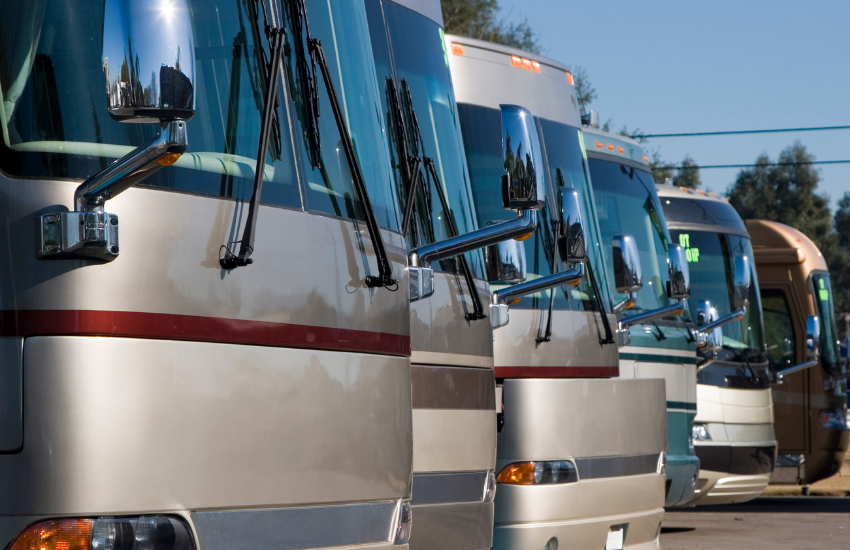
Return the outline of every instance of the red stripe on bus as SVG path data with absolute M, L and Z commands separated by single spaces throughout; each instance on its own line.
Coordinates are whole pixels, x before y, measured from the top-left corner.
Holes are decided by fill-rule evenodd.
M 495 378 L 609 378 L 619 376 L 619 366 L 598 366 L 594 367 L 580 366 L 563 366 L 559 367 L 551 366 L 495 366 Z
M 290 347 L 408 356 L 411 352 L 410 337 L 386 333 L 272 322 L 158 313 L 86 310 L 23 310 L 0 312 L 0 336 L 13 337 L 47 336 L 51 335 L 104 336 L 180 340 Z

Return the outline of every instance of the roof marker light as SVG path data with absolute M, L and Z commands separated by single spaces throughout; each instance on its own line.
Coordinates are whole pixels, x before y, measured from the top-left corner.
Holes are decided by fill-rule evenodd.
M 644 155 L 643 158 L 644 162 L 648 162 L 648 156 Z
M 532 62 L 533 71 L 537 73 L 541 73 L 541 66 L 539 62 L 535 61 Z
M 515 56 L 511 56 L 511 60 L 512 64 L 515 68 L 523 68 L 522 58 Z
M 596 147 L 602 149 L 600 148 L 604 148 L 604 146 L 602 142 L 598 141 L 596 141 L 595 144 Z
M 534 71 L 532 63 L 530 59 L 522 58 L 523 70 Z
M 620 147 L 617 147 L 617 151 L 622 154 L 626 153 L 625 152 L 625 150 L 622 146 L 618 146 Z
M 452 42 L 451 45 L 452 52 L 454 55 L 461 56 L 465 56 L 464 47 L 462 44 Z
M 567 81 L 570 85 L 574 85 L 574 78 L 570 71 L 566 72 L 566 77 Z
M 607 144 L 607 146 L 608 150 L 614 151 L 613 150 L 615 149 L 613 144 Z

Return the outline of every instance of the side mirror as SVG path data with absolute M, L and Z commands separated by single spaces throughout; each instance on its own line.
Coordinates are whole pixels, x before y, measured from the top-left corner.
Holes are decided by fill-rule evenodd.
M 689 298 L 690 294 L 690 282 L 689 269 L 684 248 L 678 244 L 670 244 L 668 251 L 668 260 L 669 278 L 667 292 L 669 298 L 680 300 Z
M 545 183 L 543 177 L 544 164 L 537 131 L 531 111 L 516 105 L 500 105 L 502 122 L 502 142 L 504 150 L 504 162 L 505 174 L 502 178 L 502 195 L 504 208 L 518 211 L 543 208 L 545 201 Z
M 114 120 L 133 123 L 156 123 L 162 127 L 161 134 L 134 150 L 83 182 L 76 190 L 74 198 L 75 211 L 43 214 L 39 218 L 40 239 L 37 257 L 41 259 L 92 259 L 111 262 L 119 255 L 118 217 L 103 211 L 104 203 L 163 167 L 173 164 L 187 148 L 186 123 L 194 114 L 195 99 L 194 95 L 195 75 L 194 42 L 187 0 L 105 0 L 102 42 L 102 62 L 108 111 Z
M 491 283 L 500 284 L 513 284 L 525 282 L 527 275 L 527 268 L 524 244 L 515 240 L 507 240 L 488 246 L 485 250 L 485 257 L 488 279 Z
M 615 285 L 617 293 L 637 293 L 642 287 L 642 273 L 638 248 L 634 238 L 630 235 L 619 234 L 614 236 L 613 241 L 613 268 L 615 281 Z
M 748 306 L 751 280 L 751 276 L 748 256 L 740 255 L 736 255 L 734 259 L 733 290 L 732 308 L 737 309 L 745 308 Z
M 821 332 L 819 318 L 815 315 L 808 315 L 806 323 L 806 354 L 807 360 L 817 360 L 819 356 Z
M 575 264 L 587 261 L 588 257 L 585 236 L 585 230 L 579 193 L 573 188 L 566 187 L 561 189 L 561 208 L 560 233 L 558 237 L 558 243 L 561 259 L 566 262 Z
M 722 328 L 718 326 L 700 335 L 699 346 L 709 352 L 714 352 L 722 348 L 723 340 Z M 718 313 L 709 300 L 700 300 L 698 304 L 697 323 L 698 327 L 706 326 L 716 322 L 719 318 Z

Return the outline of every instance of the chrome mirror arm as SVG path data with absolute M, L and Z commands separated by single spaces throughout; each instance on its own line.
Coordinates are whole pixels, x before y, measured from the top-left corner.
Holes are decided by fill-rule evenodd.
M 509 323 L 509 302 L 527 295 L 577 282 L 583 279 L 585 271 L 583 263 L 578 263 L 571 269 L 522 283 L 512 285 L 496 291 L 491 294 L 490 316 L 491 320 L 491 326 L 496 329 Z
M 613 306 L 612 312 L 616 315 L 624 310 L 629 308 L 635 304 L 637 296 L 636 292 L 630 292 L 627 298 L 618 303 Z
M 784 376 L 805 370 L 815 366 L 819 364 L 819 358 L 814 358 L 801 363 L 776 370 L 776 384 L 782 384 Z
M 430 296 L 434 293 L 432 263 L 457 256 L 513 238 L 522 236 L 533 232 L 536 228 L 536 210 L 523 210 L 518 217 L 512 220 L 488 226 L 474 231 L 416 248 L 410 251 L 408 255 L 408 271 L 410 287 L 410 301 L 416 301 Z
M 100 172 L 86 179 L 75 191 L 74 200 L 76 211 L 102 211 L 104 203 L 150 175 L 162 167 L 173 164 L 187 149 L 186 122 L 176 120 L 167 123 L 160 134 L 126 155 L 117 160 Z
M 619 318 L 620 329 L 623 329 L 633 325 L 646 323 L 655 319 L 661 318 L 673 315 L 678 316 L 684 312 L 685 306 L 685 299 L 679 299 L 673 304 L 660 308 L 624 318 Z
M 715 329 L 732 322 L 739 321 L 743 318 L 748 308 L 745 306 L 721 318 L 695 329 L 696 334 L 707 334 Z

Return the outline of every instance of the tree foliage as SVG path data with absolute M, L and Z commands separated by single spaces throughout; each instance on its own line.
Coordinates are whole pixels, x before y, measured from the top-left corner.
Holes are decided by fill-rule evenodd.
M 672 180 L 672 184 L 679 187 L 685 187 L 693 189 L 699 188 L 702 184 L 700 176 L 699 166 L 691 156 L 687 154 L 678 167 L 673 166 L 663 160 L 658 149 L 654 149 L 649 155 L 650 159 L 649 163 L 656 183 L 663 183 L 668 179 Z
M 836 312 L 850 311 L 850 194 L 846 194 L 839 203 L 839 208 L 833 219 L 828 196 L 818 192 L 820 173 L 811 163 L 815 158 L 798 142 L 783 151 L 779 157 L 779 165 L 771 166 L 769 157 L 763 154 L 758 158 L 754 167 L 742 170 L 726 195 L 743 219 L 761 219 L 775 221 L 791 226 L 804 233 L 818 246 L 829 268 L 833 282 Z
M 500 16 L 501 9 L 497 0 L 442 0 L 441 4 L 445 32 L 498 43 L 518 48 L 533 53 L 540 53 L 539 39 L 526 20 L 519 22 L 509 22 Z

